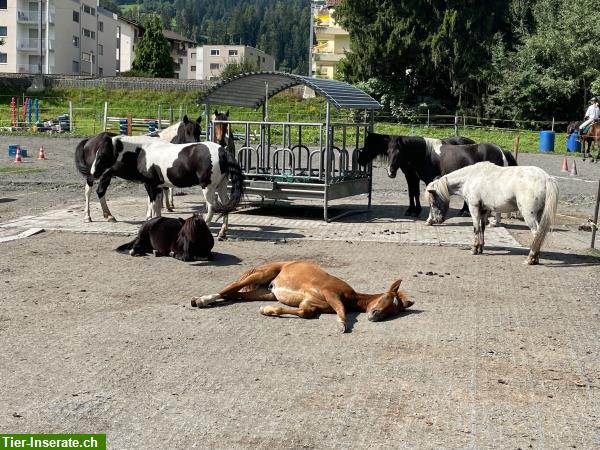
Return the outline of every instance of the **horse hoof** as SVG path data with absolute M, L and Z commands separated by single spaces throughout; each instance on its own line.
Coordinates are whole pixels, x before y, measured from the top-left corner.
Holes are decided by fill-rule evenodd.
M 199 298 L 197 297 L 193 297 L 191 300 L 191 305 L 192 307 L 196 307 L 199 306 L 197 302 L 198 302 Z
M 83 221 L 84 223 L 88 223 L 92 222 L 92 221 L 91 217 L 85 217 Z
M 268 316 L 275 316 L 273 307 L 269 306 L 264 306 L 259 309 L 260 314 Z
M 226 235 L 218 235 L 217 240 L 220 241 L 224 241 L 228 239 Z
M 340 333 L 345 333 L 348 331 L 347 324 L 344 322 L 338 320 L 337 324 L 337 328 Z
M 108 222 L 117 222 L 117 220 L 112 216 L 108 216 L 107 219 Z

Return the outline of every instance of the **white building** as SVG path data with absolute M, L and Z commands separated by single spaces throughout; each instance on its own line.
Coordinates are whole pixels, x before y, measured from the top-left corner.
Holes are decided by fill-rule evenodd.
M 243 59 L 247 59 L 250 62 L 255 65 L 257 70 L 264 71 L 271 71 L 275 70 L 275 61 L 273 57 L 264 52 L 253 47 L 241 45 L 206 45 L 200 47 L 188 48 L 188 60 L 190 60 L 187 79 L 208 80 L 217 79 L 226 65 L 233 62 L 239 62 Z
M 131 64 L 122 58 L 132 56 L 135 31 L 131 31 L 132 25 L 119 19 L 116 14 L 99 7 L 98 0 L 0 0 L 0 35 L 6 43 L 0 47 L 0 72 L 10 73 L 87 74 L 113 76 L 124 70 L 118 65 L 122 63 Z M 123 38 L 124 29 L 133 36 L 130 42 Z M 117 42 L 128 47 L 123 49 L 118 49 Z

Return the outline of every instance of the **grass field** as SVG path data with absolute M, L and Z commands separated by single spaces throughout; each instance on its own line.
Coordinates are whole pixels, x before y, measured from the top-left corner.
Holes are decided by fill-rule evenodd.
M 72 103 L 75 130 L 72 134 L 76 136 L 89 136 L 102 131 L 104 102 L 109 102 L 108 115 L 112 117 L 126 117 L 129 113 L 135 118 L 157 118 L 160 106 L 162 120 L 168 120 L 172 116 L 176 122 L 184 113 L 193 119 L 203 114 L 203 109 L 195 105 L 198 92 L 182 92 L 141 90 L 137 91 L 111 90 L 97 89 L 53 89 L 46 92 L 39 99 L 40 120 L 46 121 L 69 113 L 69 102 Z M 293 121 L 322 123 L 325 119 L 325 104 L 322 98 L 304 100 L 285 94 L 280 94 L 269 101 L 269 117 L 271 121 L 285 121 L 289 115 Z M 520 143 L 519 152 L 537 152 L 539 148 L 539 132 L 526 130 L 515 131 L 492 127 L 459 126 L 459 134 L 470 137 L 478 142 L 490 142 L 512 150 L 515 138 L 519 135 Z M 433 137 L 446 137 L 454 134 L 454 126 L 428 126 L 392 123 L 375 119 L 375 131 L 380 133 L 404 135 L 415 135 Z M 11 125 L 10 95 L 0 95 L 0 129 L 0 133 L 27 134 L 34 132 L 26 129 L 17 132 L 5 130 Z M 231 120 L 260 120 L 262 109 L 252 110 L 233 107 L 218 109 L 229 109 Z M 556 133 L 555 152 L 560 153 L 566 152 L 566 133 Z M 339 111 L 332 109 L 333 120 L 347 122 L 351 120 L 347 111 Z M 306 129 L 303 133 L 303 141 L 315 144 L 318 140 L 317 132 Z M 23 96 L 16 93 L 19 105 L 17 113 L 19 122 L 24 117 L 21 106 Z M 117 131 L 117 124 L 113 123 L 108 125 L 111 131 Z M 274 130 L 274 138 L 281 134 L 281 130 Z M 141 134 L 148 130 L 139 129 L 134 131 Z M 291 138 L 295 138 L 293 130 Z

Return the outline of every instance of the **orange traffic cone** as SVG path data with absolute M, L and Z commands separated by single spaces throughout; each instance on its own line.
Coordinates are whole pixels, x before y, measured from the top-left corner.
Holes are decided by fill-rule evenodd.
M 38 160 L 44 160 L 46 159 L 45 154 L 44 146 L 42 145 L 41 144 L 39 151 Z
M 578 175 L 577 169 L 576 166 L 576 162 L 574 159 L 572 166 L 572 168 L 570 174 L 572 176 L 574 176 Z
M 569 172 L 568 161 L 566 155 L 563 160 L 563 162 L 561 170 L 563 172 Z
M 15 158 L 15 163 L 20 163 L 22 162 L 21 151 L 19 146 L 17 146 Z

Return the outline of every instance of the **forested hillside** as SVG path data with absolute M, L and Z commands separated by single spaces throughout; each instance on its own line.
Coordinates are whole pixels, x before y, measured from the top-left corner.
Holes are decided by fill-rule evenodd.
M 308 72 L 309 18 L 309 0 L 153 0 L 140 0 L 133 2 L 126 0 L 118 0 L 124 15 L 134 19 L 140 18 L 147 13 L 157 13 L 162 18 L 163 26 L 201 43 L 228 44 L 243 44 L 259 48 L 275 57 L 277 69 L 304 74 Z M 116 0 L 106 0 L 105 5 L 112 9 L 108 4 Z

